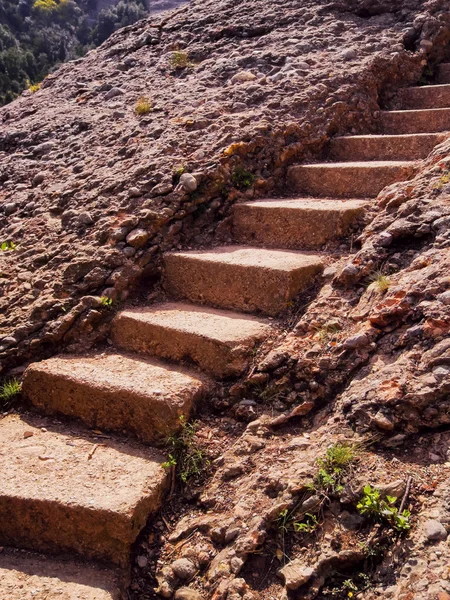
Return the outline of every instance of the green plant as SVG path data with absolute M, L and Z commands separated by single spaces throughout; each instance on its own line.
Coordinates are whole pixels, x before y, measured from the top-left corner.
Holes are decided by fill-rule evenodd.
M 101 296 L 100 298 L 100 302 L 103 308 L 111 308 L 113 304 L 113 300 L 110 298 L 106 296 Z
M 328 494 L 330 493 L 337 494 L 343 490 L 342 482 L 345 472 L 355 459 L 355 448 L 347 444 L 336 443 L 329 447 L 324 457 L 317 460 L 319 469 L 314 482 L 315 489 L 322 490 Z
M 173 68 L 178 69 L 182 69 L 192 67 L 192 63 L 190 62 L 189 57 L 187 53 L 183 51 L 176 51 L 171 54 L 170 60 L 170 64 Z
M 363 488 L 363 496 L 356 506 L 359 513 L 373 520 L 387 523 L 399 532 L 403 532 L 409 530 L 411 526 L 409 521 L 410 511 L 404 509 L 400 514 L 395 505 L 398 498 L 387 495 L 384 499 L 379 490 L 368 485 Z
M 172 178 L 172 184 L 176 186 L 179 182 L 182 175 L 188 171 L 187 167 L 183 165 L 181 165 L 173 171 Z
M 241 190 L 245 190 L 251 187 L 256 179 L 256 177 L 249 171 L 241 167 L 237 167 L 232 175 L 232 182 L 235 187 Z
M 167 469 L 176 468 L 178 476 L 182 483 L 186 484 L 188 481 L 198 479 L 209 465 L 210 461 L 205 453 L 198 445 L 197 434 L 198 424 L 195 422 L 187 422 L 183 416 L 180 416 L 180 431 L 168 438 L 168 444 L 170 451 L 168 455 L 168 459 L 162 466 Z
M 3 409 L 8 408 L 16 398 L 21 392 L 21 383 L 16 379 L 14 378 L 4 382 L 0 387 L 0 408 Z
M 436 184 L 435 189 L 441 189 L 450 182 L 450 172 L 448 171 L 446 171 L 440 178 L 438 183 Z
M 327 342 L 340 331 L 339 325 L 335 323 L 326 323 L 322 325 L 314 328 L 315 334 L 323 344 Z
M 16 245 L 14 242 L 10 241 L 5 241 L 0 244 L 0 250 L 3 251 L 12 251 L 16 249 Z
M 141 116 L 149 113 L 152 109 L 152 104 L 148 98 L 146 97 L 140 97 L 137 102 L 135 107 L 135 111 L 137 115 Z
M 388 290 L 391 284 L 391 281 L 389 277 L 382 273 L 382 271 L 376 271 L 371 277 L 371 282 L 370 286 L 376 288 L 379 292 L 384 292 Z
M 309 534 L 316 530 L 319 525 L 319 523 L 316 515 L 310 513 L 306 513 L 303 521 L 299 522 L 294 522 L 294 530 L 300 533 L 305 533 Z
M 28 88 L 31 93 L 33 94 L 40 90 L 42 85 L 42 82 L 41 82 L 34 84 L 30 84 Z

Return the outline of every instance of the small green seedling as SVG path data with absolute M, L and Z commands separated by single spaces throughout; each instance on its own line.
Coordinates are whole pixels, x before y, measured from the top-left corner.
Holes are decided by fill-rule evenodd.
M 294 528 L 296 532 L 309 534 L 315 531 L 319 525 L 319 523 L 316 515 L 310 513 L 306 513 L 303 522 L 294 522 Z
M 110 298 L 106 296 L 101 296 L 100 299 L 101 305 L 105 308 L 111 308 L 113 304 L 113 300 Z
M 205 452 L 198 446 L 197 437 L 198 422 L 187 422 L 184 416 L 180 416 L 180 431 L 169 437 L 168 444 L 171 450 L 168 455 L 168 460 L 162 466 L 167 469 L 171 469 L 175 467 L 179 478 L 184 485 L 191 480 L 199 479 L 209 465 L 210 462 Z
M 245 190 L 250 188 L 253 184 L 257 178 L 251 172 L 241 167 L 237 167 L 232 175 L 232 182 L 235 187 L 241 190 Z
M 407 510 L 403 510 L 401 514 L 395 506 L 398 498 L 387 495 L 385 498 L 382 498 L 381 493 L 378 489 L 374 488 L 367 484 L 363 490 L 363 496 L 356 506 L 359 513 L 373 520 L 381 522 L 386 522 L 399 532 L 403 532 L 409 530 L 411 526 L 409 519 L 411 513 Z
M 10 241 L 5 241 L 0 244 L 0 250 L 3 251 L 12 251 L 16 249 L 16 245 L 14 242 Z

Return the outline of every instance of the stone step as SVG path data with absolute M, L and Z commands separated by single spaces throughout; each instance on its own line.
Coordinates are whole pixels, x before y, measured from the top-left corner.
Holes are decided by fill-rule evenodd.
M 364 135 L 344 137 L 338 137 L 331 140 L 329 148 L 330 158 L 340 161 L 346 161 L 399 160 L 406 161 L 426 158 L 436 145 L 445 140 L 446 135 L 441 133 L 425 134 L 387 135 Z
M 269 335 L 273 330 L 268 322 L 254 317 L 232 312 L 179 303 L 167 303 L 147 308 L 133 308 L 122 311 L 115 317 L 112 326 L 112 338 L 116 346 L 133 351 L 179 361 L 187 358 L 195 362 L 203 369 L 219 377 L 226 377 L 240 374 L 247 368 L 255 345 Z
M 442 84 L 450 84 L 450 63 L 443 63 L 438 66 L 436 75 L 436 79 L 437 83 Z
M 129 433 L 148 443 L 159 443 L 178 429 L 180 416 L 188 418 L 195 402 L 201 397 L 207 386 L 198 376 L 168 365 L 134 356 L 127 356 L 120 354 L 95 354 L 84 356 L 67 356 L 54 358 L 30 365 L 24 373 L 23 393 L 35 406 L 49 414 L 61 414 L 79 418 L 91 427 Z
M 398 181 L 406 180 L 414 174 L 417 163 L 404 161 L 374 161 L 372 162 L 357 162 L 323 163 L 293 166 L 288 169 L 287 180 L 288 186 L 294 191 L 322 197 L 365 198 L 376 197 L 383 188 Z
M 429 133 L 450 131 L 450 108 L 445 108 L 441 109 L 413 110 L 389 111 L 381 111 L 379 119 L 379 132 L 386 134 L 401 134 L 424 133 Z
M 40 556 L 25 554 L 17 552 L 4 551 L 0 556 L 0 598 L 7 600 L 118 600 L 122 598 L 120 592 L 120 585 L 115 573 L 106 569 L 78 563 L 71 561 L 62 561 Z
M 26 415 L 8 415 L 0 421 L 0 544 L 49 553 L 74 553 L 90 559 L 97 559 L 127 566 L 131 547 L 150 515 L 159 508 L 168 483 L 168 474 L 161 466 L 164 458 L 153 449 L 98 436 L 72 424 L 65 425 L 40 416 Z
M 341 237 L 346 234 L 352 224 L 362 213 L 367 202 L 359 200 L 288 199 L 272 199 L 247 202 L 235 205 L 233 210 L 234 224 L 234 237 L 239 243 L 258 244 L 269 247 L 297 248 L 318 248 L 330 240 Z
M 399 100 L 403 109 L 433 109 L 446 108 L 450 107 L 450 84 L 445 84 L 443 85 L 430 85 L 405 88 L 401 90 L 398 95 Z
M 174 252 L 165 255 L 165 287 L 174 297 L 186 298 L 191 301 L 248 312 L 260 311 L 273 316 L 286 308 L 295 296 L 306 289 L 312 282 L 315 275 L 321 272 L 324 267 L 320 256 L 304 253 L 236 246 L 227 246 L 204 251 Z

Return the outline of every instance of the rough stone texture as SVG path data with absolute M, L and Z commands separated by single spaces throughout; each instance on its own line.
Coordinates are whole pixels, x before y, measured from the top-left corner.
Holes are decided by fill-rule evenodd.
M 437 85 L 433 86 L 429 85 L 427 86 L 407 88 L 401 91 L 398 100 L 402 108 L 407 109 L 448 108 L 450 105 L 450 85 Z
M 378 161 L 364 162 L 355 162 L 329 163 L 293 166 L 288 169 L 287 184 L 290 189 L 296 192 L 302 192 L 314 196 L 354 198 L 376 197 L 383 188 L 398 181 L 403 181 L 410 178 L 416 172 L 416 166 L 414 162 L 390 161 Z
M 322 259 L 318 256 L 300 253 L 235 246 L 229 246 L 206 251 L 173 253 L 165 256 L 165 284 L 167 291 L 175 296 L 187 298 L 192 301 L 249 312 L 261 311 L 270 315 L 276 314 L 283 310 L 294 297 L 308 286 L 323 267 Z
M 73 552 L 88 557 L 110 561 L 126 566 L 131 546 L 150 514 L 158 508 L 168 480 L 167 472 L 161 468 L 162 456 L 153 450 L 96 436 L 73 425 L 69 428 L 45 418 L 26 415 L 22 417 L 11 415 L 0 420 L 0 469 L 2 484 L 0 500 L 0 543 L 36 550 L 54 552 Z
M 161 363 L 149 361 L 139 357 L 114 354 L 100 354 L 89 356 L 60 357 L 33 364 L 24 373 L 23 393 L 35 406 L 49 413 L 58 413 L 79 418 L 92 427 L 109 430 L 129 432 L 148 443 L 161 441 L 178 429 L 180 415 L 188 418 L 194 403 L 205 391 L 206 383 L 197 376 Z
M 24 555 L 17 553 L 0 553 L 0 592 L 5 600 L 121 600 L 119 586 L 114 573 L 105 570 L 71 562 L 58 562 L 49 558 Z
M 261 200 L 236 204 L 233 209 L 233 233 L 237 242 L 276 248 L 306 249 L 320 247 L 328 241 L 341 237 L 349 233 L 351 226 L 356 224 L 358 217 L 362 216 L 366 203 L 362 201 L 346 201 L 307 199 L 282 199 L 278 200 Z
M 219 377 L 224 377 L 241 374 L 248 365 L 253 349 L 257 343 L 268 337 L 273 330 L 268 322 L 250 316 L 246 317 L 241 314 L 199 307 L 194 305 L 178 303 L 167 303 L 148 308 L 129 309 L 118 313 L 112 325 L 112 338 L 117 347 L 178 361 L 188 358 L 192 360 L 205 370 Z
M 125 299 L 132 284 L 158 276 L 160 251 L 187 245 L 210 244 L 219 220 L 227 214 L 230 204 L 243 194 L 231 180 L 238 165 L 255 175 L 255 185 L 244 193 L 254 197 L 266 196 L 282 183 L 287 166 L 316 152 L 335 134 L 368 132 L 375 124 L 381 101 L 399 86 L 417 82 L 426 61 L 436 62 L 443 56 L 449 18 L 446 0 L 376 3 L 362 1 L 286 0 L 280 9 L 264 0 L 244 0 L 237 6 L 226 1 L 201 0 L 162 17 L 151 17 L 114 34 L 106 43 L 83 58 L 61 66 L 34 95 L 28 92 L 0 111 L 1 238 L 16 241 L 17 251 L 2 253 L 0 311 L 5 314 L 1 326 L 0 359 L 5 370 L 38 356 L 54 353 L 62 345 L 89 345 L 107 332 L 98 325 L 104 315 L 79 304 L 84 297 L 96 294 Z M 185 167 L 200 183 L 193 195 L 178 187 L 174 173 Z M 143 247 L 128 246 L 125 239 L 133 229 L 144 229 L 150 236 Z M 147 96 L 153 107 L 147 115 L 136 115 L 136 100 Z M 176 68 L 172 60 L 174 48 L 187 53 L 187 66 Z M 116 88 L 124 93 L 107 100 Z
M 339 161 L 370 160 L 414 160 L 426 158 L 434 148 L 435 146 L 444 141 L 450 135 L 446 133 L 439 134 L 417 134 L 384 136 L 380 135 L 356 136 L 338 137 L 333 139 L 329 146 L 330 157 L 335 160 Z
M 389 134 L 407 134 L 420 133 L 443 132 L 450 130 L 450 108 L 442 109 L 419 110 L 399 111 L 382 111 L 378 121 L 378 126 L 380 133 Z

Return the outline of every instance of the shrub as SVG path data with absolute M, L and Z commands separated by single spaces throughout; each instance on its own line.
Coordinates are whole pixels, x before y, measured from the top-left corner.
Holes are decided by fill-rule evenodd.
M 152 104 L 148 98 L 146 97 L 140 97 L 137 102 L 135 109 L 136 114 L 140 116 L 148 114 L 152 109 Z
M 33 94 L 40 90 L 42 85 L 42 82 L 41 82 L 34 84 L 30 84 L 28 88 L 31 93 Z
M 175 69 L 182 69 L 192 67 L 192 63 L 189 61 L 189 57 L 187 53 L 183 51 L 175 51 L 170 58 L 170 65 Z

